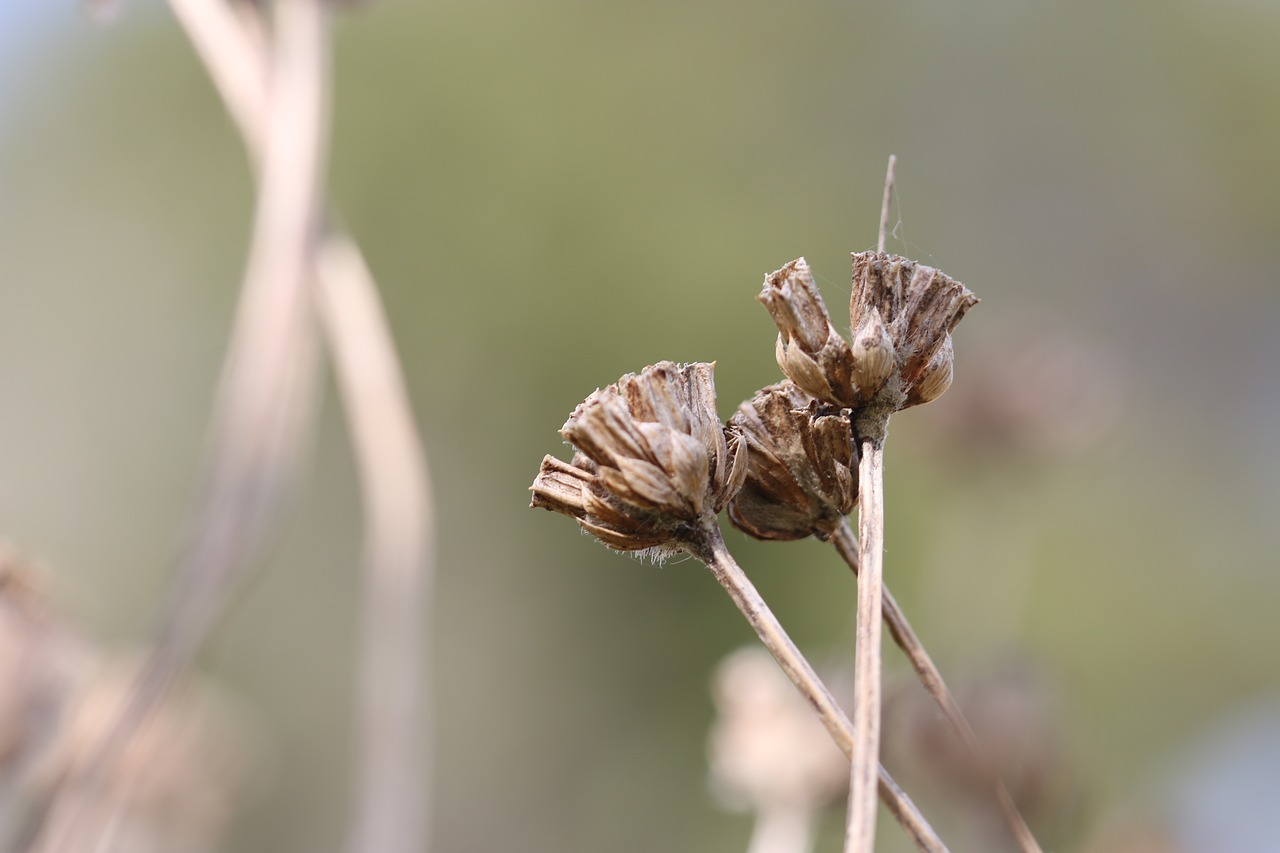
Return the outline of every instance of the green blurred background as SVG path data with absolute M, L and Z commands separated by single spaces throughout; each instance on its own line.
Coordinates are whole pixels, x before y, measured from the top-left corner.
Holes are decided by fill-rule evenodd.
M 848 252 L 873 248 L 886 157 L 897 154 L 899 200 L 888 248 L 947 270 L 984 299 L 956 333 L 957 385 L 937 403 L 896 418 L 888 447 L 887 579 L 946 673 L 961 679 L 1014 658 L 1048 684 L 1071 794 L 1040 825 L 1057 850 L 1082 849 L 1103 825 L 1133 813 L 1162 813 L 1182 756 L 1224 718 L 1279 696 L 1280 322 L 1280 5 L 1268 2 L 1013 3 L 680 2 L 381 1 L 346 12 L 337 30 L 332 192 L 381 283 L 431 457 L 440 512 L 438 607 L 431 633 L 436 666 L 436 849 L 446 852 L 743 850 L 750 820 L 720 810 L 707 790 L 704 739 L 713 713 L 706 682 L 716 661 L 751 636 L 707 572 L 689 561 L 657 568 L 605 552 L 564 519 L 525 508 L 541 455 L 565 452 L 555 431 L 587 392 L 656 360 L 716 360 L 721 414 L 778 377 L 770 318 L 754 299 L 764 273 L 806 255 L 838 322 L 848 298 Z M 240 144 L 186 42 L 161 4 L 131 2 L 104 28 L 71 9 L 19 2 L 0 11 L 0 529 L 55 569 L 64 608 L 96 635 L 121 646 L 145 640 L 185 523 L 249 231 L 252 191 Z M 263 788 L 232 832 L 231 850 L 338 850 L 348 813 L 359 517 L 350 453 L 330 394 L 311 478 L 268 565 L 218 631 L 202 666 L 252 705 L 271 746 Z M 851 660 L 853 583 L 831 550 L 817 543 L 759 545 L 730 530 L 730 545 L 801 645 L 824 660 Z M 1080 417 L 1071 441 L 1044 441 L 988 424 L 979 390 L 1038 341 L 1068 341 L 1067 379 L 1029 369 L 1003 379 L 1009 395 L 1036 389 L 1042 427 Z M 884 827 L 884 850 L 903 850 L 900 832 Z M 842 817 L 834 810 L 824 830 L 832 850 Z

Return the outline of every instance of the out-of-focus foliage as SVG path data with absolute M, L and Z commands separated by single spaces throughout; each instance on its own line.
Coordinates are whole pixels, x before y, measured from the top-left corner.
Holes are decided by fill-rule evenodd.
M 984 299 L 956 334 L 956 385 L 938 402 L 895 418 L 888 446 L 888 581 L 945 672 L 957 674 L 1017 649 L 1055 684 L 1084 799 L 1054 844 L 1075 846 L 1116 807 L 1150 800 L 1162 759 L 1238 703 L 1280 690 L 1277 565 L 1280 269 L 1280 65 L 1274 61 L 1280 10 L 1271 3 L 841 3 L 385 2 L 352 9 L 337 31 L 334 179 L 337 200 L 382 284 L 434 465 L 442 531 L 437 623 L 437 849 L 451 851 L 736 850 L 746 843 L 748 821 L 718 812 L 707 790 L 703 749 L 713 663 L 750 635 L 707 573 L 692 562 L 656 568 L 607 553 L 559 518 L 527 510 L 527 487 L 570 409 L 591 390 L 657 360 L 716 360 L 721 414 L 775 380 L 772 322 L 755 300 L 763 274 L 805 254 L 836 317 L 848 295 L 848 252 L 873 247 L 886 155 L 897 153 L 900 218 L 887 247 L 945 269 Z M 168 15 L 130 5 L 110 28 L 67 22 L 21 61 L 0 102 L 0 530 L 57 568 L 66 605 L 99 632 L 128 642 L 146 634 L 184 521 L 252 214 L 245 159 L 208 83 Z M 358 509 L 338 417 L 328 414 L 314 472 L 269 567 L 222 628 L 203 664 L 259 710 L 278 744 L 272 790 L 238 825 L 235 850 L 336 850 L 351 783 L 350 717 Z M 1010 361 L 1049 334 L 1088 351 L 1108 417 L 1089 442 L 980 441 L 970 429 L 941 429 L 988 352 Z M 851 657 L 853 583 L 831 550 L 816 543 L 760 544 L 728 531 L 730 545 L 805 649 Z

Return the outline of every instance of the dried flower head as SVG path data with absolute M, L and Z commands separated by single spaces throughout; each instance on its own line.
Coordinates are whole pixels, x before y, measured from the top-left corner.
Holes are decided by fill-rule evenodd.
M 853 253 L 853 288 L 850 306 L 851 327 L 856 330 L 883 323 L 894 348 L 902 390 L 907 397 L 903 407 L 928 402 L 941 394 L 950 383 L 953 359 L 949 334 L 969 309 L 978 302 L 977 297 L 962 284 L 936 269 L 898 256 L 877 252 Z
M 941 394 L 950 383 L 952 361 L 949 332 L 978 300 L 965 286 L 933 268 L 887 253 L 867 252 L 853 254 L 853 288 L 850 311 L 851 345 L 845 342 L 832 324 L 804 258 L 794 260 L 767 277 L 760 298 L 779 329 L 776 358 L 782 371 L 804 392 L 832 405 L 857 409 L 867 405 L 886 388 L 892 389 L 890 407 L 896 409 L 927 402 Z
M 851 348 L 831 322 L 805 258 L 798 258 L 766 277 L 764 287 L 758 297 L 772 316 L 779 330 L 775 353 L 780 368 L 804 393 L 839 406 L 855 406 L 863 400 L 853 381 L 853 357 Z
M 560 433 L 578 451 L 570 464 L 547 455 L 531 489 L 534 494 L 531 506 L 545 508 L 574 518 L 582 528 L 611 548 L 624 551 L 649 551 L 655 556 L 679 551 L 714 525 L 715 518 L 741 486 L 747 470 L 747 453 L 743 438 L 736 428 L 725 429 L 717 416 L 712 364 L 660 362 L 594 393 L 575 409 Z
M 760 390 L 729 419 L 729 426 L 738 428 L 750 439 L 745 485 L 729 503 L 728 516 L 735 527 L 753 537 L 770 540 L 791 540 L 813 535 L 826 539 L 857 504 L 857 465 L 848 410 L 831 408 L 808 395 L 789 380 Z

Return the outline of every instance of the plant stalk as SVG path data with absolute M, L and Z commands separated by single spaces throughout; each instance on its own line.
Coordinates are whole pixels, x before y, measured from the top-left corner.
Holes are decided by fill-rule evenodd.
M 875 788 L 879 754 L 881 719 L 881 630 L 884 516 L 883 493 L 883 435 L 862 439 L 859 466 L 859 564 L 861 568 L 857 586 L 855 674 L 854 734 L 846 831 L 845 853 L 874 853 L 877 808 Z
M 690 552 L 705 564 L 728 593 L 767 648 L 813 708 L 839 748 L 849 757 L 854 754 L 855 728 L 828 689 L 789 637 L 779 622 L 728 550 L 718 529 L 713 527 L 703 532 L 700 540 L 687 545 Z M 925 853 L 946 853 L 947 848 L 912 802 L 877 761 L 874 766 L 873 815 L 877 788 L 880 798 L 919 849 Z
M 1043 853 L 999 774 L 991 767 L 977 738 L 955 697 L 945 683 L 939 671 L 888 588 L 884 585 L 882 610 L 883 618 L 891 636 L 907 658 L 922 684 L 940 708 L 944 717 L 961 740 L 980 775 L 989 781 L 1001 814 L 1023 853 Z M 859 543 L 846 519 L 835 532 L 831 540 L 835 548 L 856 576 L 860 578 Z

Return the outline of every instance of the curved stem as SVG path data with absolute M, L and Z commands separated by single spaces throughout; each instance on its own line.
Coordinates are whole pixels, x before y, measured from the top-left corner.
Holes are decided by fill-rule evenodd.
M 852 756 L 854 747 L 854 727 L 822 681 L 789 637 L 777 619 L 729 552 L 717 528 L 711 528 L 704 533 L 701 541 L 689 544 L 690 553 L 705 563 L 728 593 L 767 648 L 813 708 L 839 748 L 848 756 Z M 880 798 L 919 849 L 927 853 L 946 853 L 947 848 L 915 806 L 884 769 L 877 766 L 878 789 Z
M 883 618 L 891 636 L 907 658 L 922 684 L 934 699 L 948 723 L 960 738 L 979 773 L 990 782 L 994 796 L 1005 821 L 1023 853 L 1043 853 L 1003 781 L 990 765 L 980 744 L 957 701 L 890 591 L 886 586 L 883 590 Z M 860 574 L 858 542 L 847 519 L 837 529 L 831 540 L 835 548 L 856 575 Z
M 881 712 L 881 646 L 882 564 L 884 520 L 883 491 L 883 436 L 863 439 L 859 465 L 860 538 L 859 561 L 861 569 L 857 586 L 854 729 L 856 739 L 853 746 L 845 847 L 845 853 L 873 853 L 877 815 L 875 785 L 879 756 Z

